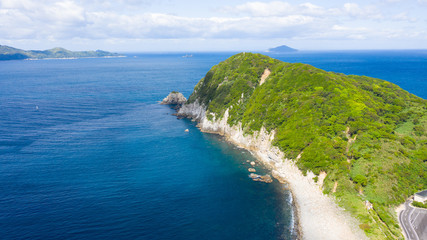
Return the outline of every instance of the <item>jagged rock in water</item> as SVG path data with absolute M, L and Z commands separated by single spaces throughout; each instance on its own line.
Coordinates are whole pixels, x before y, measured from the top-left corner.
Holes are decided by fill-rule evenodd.
M 248 168 L 248 171 L 251 172 L 256 172 L 256 169 L 252 168 Z
M 274 182 L 273 181 L 270 175 L 264 175 L 264 176 L 252 173 L 248 176 L 253 179 L 251 180 L 258 181 L 268 183 Z
M 174 91 L 172 91 L 166 98 L 165 97 L 161 103 L 161 104 L 174 105 L 181 105 L 188 101 L 187 100 L 183 95 L 182 93 Z

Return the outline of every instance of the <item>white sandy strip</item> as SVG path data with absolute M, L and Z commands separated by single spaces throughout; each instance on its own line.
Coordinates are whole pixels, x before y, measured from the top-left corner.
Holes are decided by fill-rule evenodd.
M 243 137 L 246 139 L 241 142 L 241 136 L 224 134 L 228 140 L 237 145 L 242 146 L 252 151 L 259 160 L 272 167 L 272 175 L 280 180 L 284 180 L 288 183 L 290 187 L 296 202 L 299 225 L 303 239 L 324 240 L 339 240 L 368 239 L 363 232 L 358 226 L 357 220 L 353 218 L 346 212 L 342 209 L 338 207 L 334 201 L 322 193 L 321 186 L 315 183 L 312 178 L 316 175 L 309 173 L 305 177 L 292 160 L 284 159 L 283 154 L 277 147 L 271 146 L 271 141 L 275 136 L 268 135 L 263 128 L 259 133 L 255 133 L 255 138 L 249 136 Z
M 314 181 L 308 177 L 304 177 L 301 172 L 292 161 L 286 159 L 281 163 L 276 163 L 273 175 L 277 175 L 288 183 L 294 196 L 296 202 L 299 220 L 300 228 L 303 234 L 303 239 L 323 239 L 327 240 L 338 239 L 368 239 L 358 226 L 356 219 L 352 218 L 349 214 L 340 208 L 328 197 L 323 194 L 320 187 Z M 257 153 L 257 156 L 264 161 L 270 158 L 263 153 Z
M 216 120 L 214 115 L 212 121 L 207 119 L 204 107 L 195 102 L 191 104 L 183 106 L 179 111 L 178 115 L 190 117 L 198 121 L 201 131 L 215 133 L 225 136 L 231 142 L 239 146 L 250 150 L 263 163 L 272 167 L 272 175 L 281 180 L 285 180 L 289 185 L 293 194 L 297 208 L 299 227 L 302 233 L 302 238 L 310 240 L 340 240 L 367 239 L 366 235 L 358 226 L 358 221 L 336 205 L 332 199 L 322 193 L 321 186 L 315 183 L 313 179 L 314 173 L 309 173 L 305 177 L 292 160 L 285 159 L 283 154 L 278 148 L 271 145 L 271 143 L 274 138 L 274 133 L 267 133 L 264 128 L 252 135 L 245 135 L 240 125 L 231 127 L 227 124 L 228 114 L 228 109 L 225 113 L 222 119 Z

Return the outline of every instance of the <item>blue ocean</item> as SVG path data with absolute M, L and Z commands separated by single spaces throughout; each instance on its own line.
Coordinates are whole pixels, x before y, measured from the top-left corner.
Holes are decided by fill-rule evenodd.
M 252 181 L 248 176 L 248 161 L 256 161 L 249 152 L 231 145 L 218 136 L 200 132 L 190 120 L 176 118 L 171 107 L 158 104 L 172 90 L 180 91 L 188 98 L 196 84 L 212 66 L 229 57 L 235 53 L 193 53 L 192 57 L 182 58 L 187 53 L 155 54 L 129 54 L 123 58 L 75 59 L 0 62 L 0 239 L 295 239 L 292 197 L 286 185 L 274 181 L 270 184 Z M 371 76 L 387 80 L 420 97 L 427 98 L 427 51 L 423 50 L 405 51 L 363 51 L 301 52 L 269 56 L 288 62 L 302 62 L 330 71 Z M 257 163 L 256 169 L 260 174 L 269 173 L 267 169 Z

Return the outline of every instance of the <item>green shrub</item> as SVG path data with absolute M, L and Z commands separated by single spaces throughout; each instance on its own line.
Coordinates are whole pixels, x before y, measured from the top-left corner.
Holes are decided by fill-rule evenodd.
M 427 210 L 427 203 L 423 203 L 415 201 L 413 201 L 412 204 L 413 206 L 421 208 L 426 208 Z
M 364 176 L 359 174 L 355 176 L 353 180 L 356 184 L 359 184 L 363 186 L 366 186 L 368 181 L 367 182 L 367 178 Z

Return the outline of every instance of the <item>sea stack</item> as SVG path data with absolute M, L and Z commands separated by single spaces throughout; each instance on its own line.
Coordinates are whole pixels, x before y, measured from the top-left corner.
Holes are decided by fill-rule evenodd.
M 182 93 L 176 91 L 172 91 L 166 98 L 165 97 L 161 103 L 161 104 L 172 105 L 181 105 L 187 102 L 187 100 L 183 95 Z

